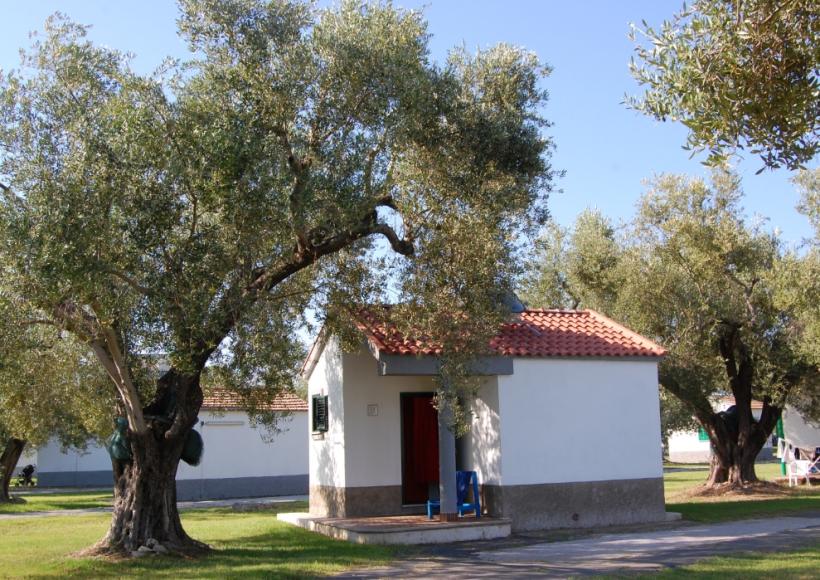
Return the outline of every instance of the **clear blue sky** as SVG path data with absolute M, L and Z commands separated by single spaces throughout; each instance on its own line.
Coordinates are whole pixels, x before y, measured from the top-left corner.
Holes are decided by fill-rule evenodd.
M 431 49 L 434 59 L 443 60 L 449 48 L 463 43 L 470 49 L 490 46 L 501 41 L 527 47 L 555 69 L 552 76 L 544 82 L 552 97 L 545 113 L 555 124 L 551 132 L 557 144 L 554 166 L 567 172 L 559 185 L 564 193 L 554 194 L 549 205 L 556 221 L 570 225 L 584 207 L 596 207 L 615 220 L 629 218 L 644 187 L 642 181 L 656 173 L 671 172 L 705 176 L 706 169 L 681 148 L 686 134 L 681 125 L 655 122 L 622 106 L 623 94 L 638 91 L 626 68 L 633 49 L 627 37 L 630 22 L 658 23 L 680 9 L 680 0 L 650 0 L 569 2 L 556 0 L 395 0 L 396 6 L 423 8 L 432 34 Z M 28 32 L 41 29 L 46 16 L 59 9 L 80 23 L 93 25 L 90 36 L 96 42 L 135 54 L 134 68 L 145 73 L 155 68 L 166 55 L 185 56 L 186 46 L 176 37 L 175 20 L 178 10 L 173 0 L 148 0 L 121 2 L 106 0 L 44 0 L 7 3 L 3 8 L 4 31 L 0 38 L 0 68 L 6 70 L 18 66 L 18 48 L 29 45 Z M 772 226 L 781 229 L 785 240 L 795 242 L 812 234 L 806 219 L 794 210 L 798 198 L 785 170 L 754 175 L 761 163 L 750 155 L 736 166 L 744 179 L 746 213 L 770 217 Z

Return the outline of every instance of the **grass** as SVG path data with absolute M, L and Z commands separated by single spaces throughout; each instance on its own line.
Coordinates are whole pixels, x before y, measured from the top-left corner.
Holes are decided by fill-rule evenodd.
M 704 483 L 708 475 L 707 466 L 695 465 L 686 470 L 666 472 L 664 478 L 665 490 L 667 501 L 667 511 L 681 512 L 685 520 L 701 522 L 718 522 L 752 518 L 794 514 L 809 511 L 820 512 L 820 486 L 809 487 L 803 486 L 739 495 L 703 497 L 692 494 L 696 487 Z M 780 476 L 780 463 L 762 463 L 755 466 L 759 478 L 770 481 Z
M 209 556 L 196 559 L 152 556 L 130 561 L 73 558 L 71 554 L 91 545 L 105 534 L 110 516 L 102 514 L 0 520 L 0 577 L 167 577 L 182 578 L 263 577 L 291 578 L 330 575 L 355 567 L 383 565 L 405 551 L 398 548 L 356 545 L 330 539 L 277 521 L 274 515 L 279 511 L 305 511 L 305 502 L 277 505 L 261 512 L 239 513 L 223 508 L 182 511 L 184 527 L 194 537 L 210 544 L 215 550 Z M 691 491 L 706 480 L 706 466 L 687 466 L 683 470 L 666 472 L 667 510 L 682 512 L 686 520 L 712 522 L 814 511 L 820 512 L 820 487 L 787 489 L 777 496 L 757 495 L 727 498 L 692 496 Z M 660 578 L 688 576 L 723 578 L 804 578 L 815 577 L 820 545 L 786 553 L 743 554 L 708 559 L 695 564 L 660 573 Z M 0 513 L 100 507 L 111 504 L 111 492 L 91 491 L 59 494 L 22 493 L 28 503 L 0 506 Z M 770 479 L 779 476 L 779 464 L 771 463 L 758 465 L 758 476 Z
M 17 493 L 12 489 L 12 496 L 23 499 L 25 503 L 8 503 L 0 504 L 0 514 L 79 509 L 106 507 L 110 506 L 112 502 L 112 491 L 90 491 L 63 493 L 35 493 L 27 492 Z
M 820 512 L 820 491 L 811 491 L 780 499 L 754 499 L 726 501 L 702 502 L 691 502 L 671 504 L 667 504 L 667 511 L 673 511 L 681 513 L 684 519 L 692 521 L 709 523 L 754 518 L 794 515 L 809 511 Z
M 289 578 L 322 576 L 341 572 L 348 568 L 386 564 L 397 552 L 389 547 L 357 545 L 331 539 L 276 521 L 276 511 L 303 511 L 307 508 L 304 502 L 277 505 L 274 509 L 249 513 L 238 513 L 222 508 L 184 511 L 182 517 L 184 526 L 191 535 L 211 545 L 215 551 L 207 557 L 192 559 L 152 556 L 126 561 L 72 558 L 71 554 L 94 543 L 105 533 L 109 520 L 108 515 L 86 515 L 22 519 L 0 521 L 0 577 L 34 576 L 39 577 L 124 577 L 222 578 L 263 577 Z
M 664 468 L 672 468 L 677 471 L 665 471 L 664 478 L 665 492 L 668 497 L 673 496 L 683 491 L 688 491 L 698 485 L 705 483 L 709 472 L 708 470 L 709 466 L 705 464 L 665 464 Z M 771 481 L 781 476 L 781 472 L 780 463 L 772 462 L 756 464 L 756 473 L 760 479 Z
M 690 578 L 723 580 L 728 579 L 766 579 L 775 578 L 779 580 L 794 579 L 813 579 L 818 577 L 818 562 L 820 562 L 820 543 L 811 547 L 780 553 L 744 553 L 728 556 L 708 558 L 691 565 L 684 566 L 650 575 L 654 578 L 665 579 Z

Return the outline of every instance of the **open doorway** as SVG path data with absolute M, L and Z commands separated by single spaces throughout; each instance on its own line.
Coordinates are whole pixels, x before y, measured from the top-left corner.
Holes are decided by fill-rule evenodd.
M 402 470 L 403 504 L 408 505 L 425 504 L 429 498 L 438 496 L 437 489 L 439 480 L 438 423 L 437 411 L 433 405 L 433 393 L 401 393 L 402 441 Z

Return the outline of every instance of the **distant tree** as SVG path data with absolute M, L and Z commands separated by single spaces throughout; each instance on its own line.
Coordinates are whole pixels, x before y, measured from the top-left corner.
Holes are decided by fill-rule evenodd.
M 118 464 L 111 528 L 93 552 L 129 554 L 153 538 L 172 551 L 191 553 L 208 548 L 185 534 L 176 506 L 175 477 L 182 450 L 202 403 L 201 375 L 207 363 L 218 363 L 228 386 L 252 401 L 292 385 L 300 351 L 295 332 L 309 306 L 327 323 L 341 328 L 358 305 L 390 295 L 402 301 L 401 319 L 446 345 L 440 402 L 455 405 L 466 366 L 462 358 L 486 342 L 503 315 L 498 296 L 512 285 L 518 241 L 544 217 L 553 173 L 549 163 L 552 143 L 544 134 L 542 77 L 548 72 L 530 52 L 503 45 L 473 55 L 454 50 L 443 67 L 430 63 L 427 27 L 419 13 L 395 9 L 390 5 L 349 0 L 324 11 L 297 0 L 184 0 L 178 27 L 196 57 L 189 63 L 168 63 L 153 76 L 140 76 L 130 69 L 126 55 L 87 42 L 84 28 L 58 17 L 48 20 L 45 34 L 24 57 L 24 72 L 6 74 L 0 82 L 0 175 L 5 176 L 0 205 L 0 259 L 9 265 L 6 282 L 31 318 L 76 336 L 106 371 L 125 417 L 132 459 Z M 156 380 L 140 372 L 147 354 L 167 353 L 169 368 Z M 472 325 L 468 332 L 457 332 L 462 319 L 452 312 L 461 312 Z
M 21 320 L 13 305 L 3 301 L 6 296 L 0 291 L 0 414 L 0 443 L 2 450 L 0 457 L 0 502 L 10 501 L 9 485 L 20 457 L 28 445 L 39 446 L 53 440 L 65 447 L 84 448 L 90 438 L 99 437 L 111 429 L 115 410 L 114 401 L 104 383 L 105 378 L 96 362 L 79 355 L 84 351 L 70 336 L 63 336 L 55 329 L 32 325 L 20 329 Z
M 626 98 L 630 106 L 660 120 L 680 121 L 690 130 L 686 148 L 709 151 L 707 163 L 716 164 L 737 151 L 747 149 L 760 157 L 767 168 L 786 167 L 793 170 L 802 167 L 817 154 L 820 140 L 820 4 L 814 0 L 696 0 L 657 29 L 644 22 L 642 29 L 634 27 L 631 36 L 636 42 L 636 57 L 630 65 L 633 76 L 647 90 L 642 96 Z
M 814 237 L 810 244 L 814 250 L 820 249 L 820 168 L 802 171 L 793 179 L 801 195 L 798 211 L 806 216 L 814 229 Z
M 660 176 L 643 199 L 637 218 L 617 233 L 602 216 L 588 213 L 581 216 L 566 253 L 564 278 L 569 281 L 568 295 L 580 297 L 580 304 L 593 306 L 664 345 L 669 353 L 659 366 L 659 380 L 665 391 L 675 395 L 706 430 L 715 452 L 708 484 L 743 485 L 757 480 L 753 463 L 788 401 L 808 410 L 820 387 L 818 351 L 807 347 L 810 329 L 818 324 L 818 280 L 816 266 L 802 254 L 785 251 L 778 239 L 765 231 L 762 224 L 747 224 L 742 216 L 738 179 L 727 173 L 716 173 L 711 184 L 676 176 Z M 713 407 L 714 398 L 728 394 L 735 397 L 737 415 L 717 414 Z M 752 399 L 764 402 L 759 421 L 752 418 Z M 682 416 L 671 408 L 665 420 L 670 429 Z M 538 305 L 538 282 L 524 296 Z M 546 263 L 556 262 L 550 253 Z M 795 287 L 796 278 L 804 284 Z

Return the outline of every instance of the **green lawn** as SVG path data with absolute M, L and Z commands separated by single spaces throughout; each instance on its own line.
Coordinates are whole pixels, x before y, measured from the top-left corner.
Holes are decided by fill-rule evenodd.
M 665 464 L 666 468 L 673 468 L 677 471 L 666 470 L 664 478 L 666 496 L 690 489 L 705 482 L 708 476 L 708 465 L 704 464 Z M 760 479 L 769 480 L 773 480 L 781 476 L 781 469 L 779 463 L 771 462 L 761 463 L 756 465 L 756 473 Z
M 184 525 L 191 535 L 210 544 L 215 550 L 210 556 L 197 559 L 150 557 L 124 562 L 72 558 L 71 554 L 91 545 L 104 535 L 110 516 L 103 514 L 0 520 L 0 577 L 26 576 L 113 577 L 124 576 L 198 578 L 233 577 L 310 577 L 337 573 L 349 568 L 385 564 L 402 552 L 396 548 L 355 545 L 326 538 L 277 521 L 276 511 L 305 511 L 304 501 L 277 506 L 261 512 L 238 513 L 228 509 L 186 510 L 182 515 Z M 686 520 L 710 522 L 811 511 L 820 512 L 820 486 L 787 490 L 775 497 L 757 496 L 731 499 L 693 497 L 685 493 L 706 480 L 707 472 L 704 466 L 695 466 L 690 469 L 668 472 L 665 477 L 668 510 L 682 512 Z M 661 578 L 682 576 L 748 578 L 775 576 L 779 578 L 812 577 L 816 569 L 820 547 L 783 554 L 758 554 L 708 559 L 693 565 L 662 573 Z M 88 508 L 110 505 L 111 493 L 95 491 L 58 494 L 24 494 L 28 503 L 2 506 L 0 512 Z M 758 467 L 760 477 L 773 478 L 779 475 L 779 464 L 763 464 Z
M 684 519 L 702 522 L 716 522 L 779 515 L 785 515 L 808 511 L 820 512 L 820 486 L 806 487 L 784 488 L 776 494 L 755 494 L 743 497 L 734 496 L 726 499 L 719 497 L 693 497 L 687 493 L 705 481 L 708 475 L 707 465 L 691 466 L 683 471 L 667 471 L 664 477 L 667 511 L 682 512 Z M 759 478 L 767 480 L 772 480 L 780 476 L 780 465 L 776 463 L 762 463 L 755 466 Z
M 17 492 L 12 488 L 11 492 L 14 497 L 23 499 L 25 503 L 0 504 L 0 514 L 73 509 L 84 509 L 110 506 L 112 502 L 112 491 L 91 491 L 64 493 L 45 493 Z
M 780 498 L 767 498 L 724 501 L 667 503 L 667 511 L 680 512 L 686 520 L 702 522 L 716 522 L 783 515 L 791 515 L 812 511 L 820 514 L 820 486 L 813 490 L 807 491 L 801 490 L 788 497 Z
M 30 576 L 109 577 L 135 576 L 142 577 L 207 578 L 272 577 L 283 578 L 327 575 L 340 572 L 348 568 L 386 564 L 396 551 L 386 547 L 356 545 L 331 539 L 276 521 L 275 510 L 250 513 L 235 513 L 228 509 L 186 510 L 182 517 L 186 530 L 194 537 L 210 544 L 215 550 L 209 557 L 194 559 L 150 556 L 130 561 L 113 562 L 101 560 L 72 558 L 70 554 L 90 545 L 103 536 L 109 521 L 108 515 L 88 515 L 0 520 L 0 577 Z M 278 505 L 280 511 L 304 511 L 306 506 L 304 502 Z
M 749 553 L 705 559 L 694 564 L 652 574 L 652 578 L 669 579 L 690 578 L 723 580 L 728 579 L 769 579 L 774 578 L 778 580 L 797 579 L 813 579 L 818 577 L 818 562 L 820 562 L 820 544 L 811 547 L 782 553 Z

